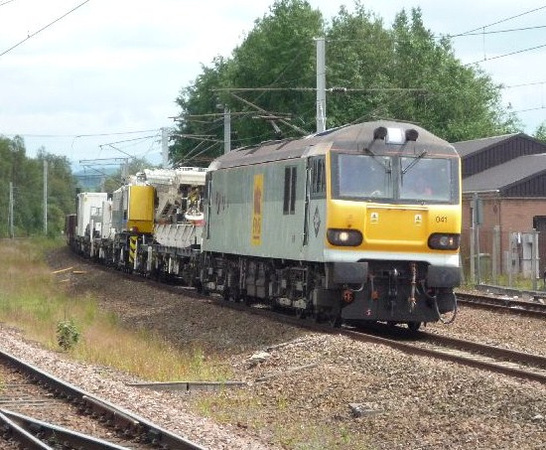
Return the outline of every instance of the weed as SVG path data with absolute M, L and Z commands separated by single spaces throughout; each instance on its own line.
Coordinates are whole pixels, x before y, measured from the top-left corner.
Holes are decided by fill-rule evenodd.
M 72 320 L 64 320 L 57 323 L 57 341 L 60 347 L 65 351 L 72 349 L 77 343 L 80 337 L 80 333 L 75 325 Z
M 231 378 L 231 370 L 198 346 L 190 346 L 182 350 L 177 349 L 155 334 L 142 329 L 125 329 L 116 314 L 100 309 L 96 299 L 88 294 L 76 299 L 67 297 L 44 262 L 44 253 L 65 244 L 61 241 L 29 240 L 3 241 L 0 247 L 0 272 L 4 274 L 0 279 L 0 320 L 22 330 L 26 335 L 51 349 L 61 348 L 66 351 L 70 350 L 72 356 L 84 361 L 116 368 L 146 380 L 157 381 L 187 380 L 198 381 L 224 381 Z

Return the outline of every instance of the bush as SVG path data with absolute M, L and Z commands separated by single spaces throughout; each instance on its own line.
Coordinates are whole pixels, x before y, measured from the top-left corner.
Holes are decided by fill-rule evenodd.
M 60 347 L 65 351 L 72 349 L 77 343 L 79 341 L 80 333 L 74 323 L 70 320 L 66 320 L 64 321 L 60 321 L 57 325 L 57 341 Z

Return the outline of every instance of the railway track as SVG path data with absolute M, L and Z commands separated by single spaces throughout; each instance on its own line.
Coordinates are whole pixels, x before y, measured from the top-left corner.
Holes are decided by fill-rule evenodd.
M 89 450 L 93 449 L 116 450 L 127 448 L 137 450 L 161 449 L 170 450 L 205 450 L 201 446 L 161 428 L 146 420 L 87 393 L 24 362 L 4 352 L 0 352 L 0 360 L 4 389 L 0 397 L 0 428 L 3 432 L 4 440 L 10 441 L 10 445 L 16 442 L 24 449 L 68 449 Z M 69 429 L 49 422 L 50 418 L 69 424 Z
M 344 330 L 342 334 L 346 334 L 358 340 L 383 344 L 411 354 L 431 357 L 448 361 L 463 365 L 506 375 L 513 377 L 531 380 L 546 384 L 546 357 L 526 353 L 457 338 L 449 337 L 423 331 L 417 332 L 412 340 L 408 340 L 408 334 L 404 331 L 395 333 L 396 337 L 388 337 L 389 331 L 374 328 L 374 331 L 350 330 Z
M 312 320 L 303 320 L 295 316 L 274 311 L 259 305 L 255 307 L 249 307 L 239 303 L 230 302 L 218 297 L 206 297 L 192 292 L 192 296 L 204 298 L 224 307 L 228 307 L 258 315 L 266 316 L 272 319 L 318 332 L 341 334 L 358 341 L 387 345 L 409 354 L 430 357 L 513 377 L 535 381 L 546 384 L 546 357 L 512 350 L 424 331 L 414 332 L 400 326 L 395 327 L 380 323 L 372 324 L 367 327 L 359 327 L 343 326 L 339 328 L 334 328 L 328 324 L 317 323 Z
M 413 333 L 402 327 L 391 327 L 387 325 L 377 324 L 364 328 L 347 327 L 333 328 L 327 324 L 316 323 L 312 320 L 303 320 L 290 314 L 274 311 L 262 305 L 246 306 L 242 303 L 227 301 L 219 296 L 205 296 L 190 288 L 161 283 L 149 279 L 136 277 L 125 273 L 119 275 L 142 282 L 148 282 L 161 289 L 212 302 L 220 306 L 232 308 L 252 314 L 267 316 L 268 318 L 308 329 L 312 331 L 341 334 L 356 340 L 387 345 L 409 354 L 431 357 L 448 361 L 467 366 L 502 374 L 513 377 L 531 380 L 546 384 L 546 358 L 544 357 L 465 340 L 422 331 Z M 460 303 L 513 313 L 523 314 L 535 317 L 545 317 L 543 304 L 469 294 L 457 293 Z M 99 266 L 103 271 L 109 269 Z
M 140 278 L 141 281 L 149 282 L 171 292 L 180 293 L 196 298 L 205 299 L 223 307 L 228 307 L 254 314 L 261 315 L 312 331 L 342 334 L 355 340 L 376 343 L 390 346 L 406 353 L 440 359 L 475 368 L 518 378 L 531 380 L 546 384 L 546 357 L 516 351 L 424 331 L 412 332 L 402 327 L 394 327 L 384 324 L 373 324 L 365 328 L 346 327 L 334 328 L 327 324 L 316 323 L 312 320 L 303 320 L 295 316 L 272 310 L 262 305 L 246 306 L 242 303 L 227 301 L 219 296 L 208 296 L 197 293 L 194 289 L 173 285 L 168 285 L 147 279 Z M 493 297 L 483 296 L 483 302 L 480 302 L 482 296 L 458 293 L 456 298 L 464 297 L 462 303 L 506 312 L 523 314 L 535 317 L 546 317 L 546 309 L 540 308 L 544 305 L 521 301 L 500 299 L 487 302 Z M 477 299 L 472 303 L 472 298 Z
M 517 314 L 546 319 L 546 305 L 537 301 L 524 301 L 517 299 L 496 296 L 457 292 L 456 294 L 457 300 L 459 304 L 471 306 L 513 314 Z

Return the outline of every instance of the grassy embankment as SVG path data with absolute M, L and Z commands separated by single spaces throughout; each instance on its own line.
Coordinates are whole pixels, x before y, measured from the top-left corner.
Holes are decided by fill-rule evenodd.
M 112 367 L 138 376 L 143 379 L 158 381 L 187 380 L 229 380 L 229 372 L 213 359 L 205 358 L 202 350 L 197 347 L 183 352 L 175 349 L 159 337 L 143 330 L 128 330 L 121 327 L 116 316 L 99 309 L 97 301 L 89 295 L 78 298 L 68 298 L 63 288 L 44 261 L 45 252 L 65 243 L 61 241 L 23 240 L 4 240 L 0 243 L 0 323 L 21 329 L 26 338 L 36 341 L 49 349 L 60 351 L 57 328 L 60 323 L 72 322 L 80 338 L 68 351 L 75 358 L 88 362 Z

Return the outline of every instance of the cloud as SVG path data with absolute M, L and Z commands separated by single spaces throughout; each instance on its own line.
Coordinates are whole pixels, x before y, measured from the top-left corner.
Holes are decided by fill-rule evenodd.
M 102 144 L 123 138 L 118 133 L 174 126 L 171 118 L 179 113 L 175 100 L 181 89 L 191 84 L 200 73 L 202 65 L 210 65 L 216 55 L 228 56 L 254 26 L 254 21 L 268 13 L 273 0 L 158 0 L 154 2 L 139 0 L 92 0 L 0 58 L 0 134 L 24 134 L 30 156 L 42 145 L 49 151 L 60 151 L 74 159 L 107 154 Z M 542 5 L 538 0 L 531 0 L 524 5 L 505 0 L 439 2 L 435 0 L 419 0 L 425 25 L 437 34 L 453 34 L 479 27 Z M 80 4 L 83 0 L 17 0 L 0 7 L 0 53 L 39 30 Z M 454 39 L 456 56 L 466 63 L 496 56 L 546 42 L 542 31 Z M 479 65 L 497 82 L 508 85 L 544 80 L 544 51 L 535 51 L 508 58 L 491 59 Z M 505 103 L 511 102 L 516 110 L 542 104 L 542 86 L 505 90 Z M 392 24 L 395 14 L 403 8 L 409 11 L 412 5 L 402 0 L 374 0 L 364 3 L 365 8 L 383 18 L 386 27 Z M 491 28 L 496 29 L 545 24 L 546 9 Z M 353 1 L 309 0 L 312 6 L 321 10 L 326 20 L 337 14 L 343 2 L 352 10 Z M 532 132 L 543 116 L 540 111 L 522 115 Z M 73 137 L 85 134 L 109 134 L 95 139 Z M 135 152 L 148 152 L 151 146 L 147 142 L 139 148 L 131 147 Z M 37 135 L 61 135 L 69 138 L 32 137 Z

